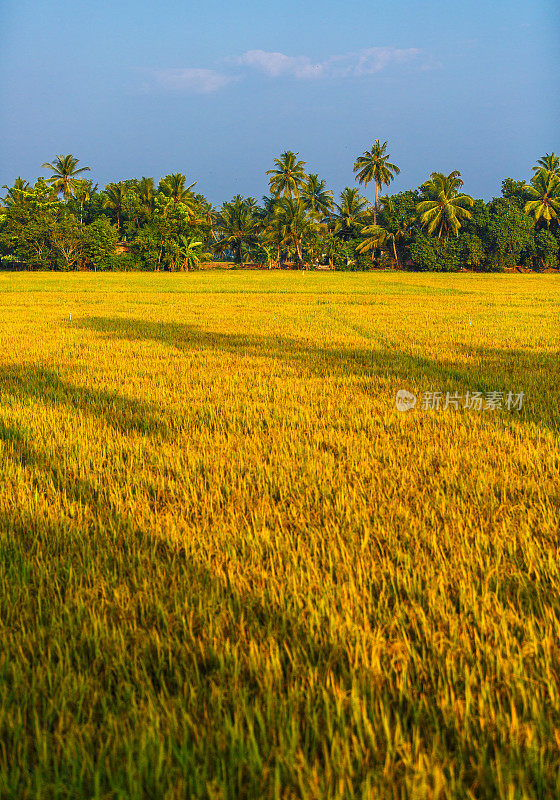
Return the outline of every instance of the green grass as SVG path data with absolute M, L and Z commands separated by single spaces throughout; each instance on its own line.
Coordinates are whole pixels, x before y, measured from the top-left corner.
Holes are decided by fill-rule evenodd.
M 560 279 L 553 275 L 460 275 L 276 273 L 231 271 L 175 275 L 0 274 L 0 797 L 75 800 L 141 798 L 357 798 L 473 798 L 510 800 L 560 797 L 560 320 Z M 396 411 L 394 397 L 400 387 L 413 391 L 525 391 L 522 411 Z

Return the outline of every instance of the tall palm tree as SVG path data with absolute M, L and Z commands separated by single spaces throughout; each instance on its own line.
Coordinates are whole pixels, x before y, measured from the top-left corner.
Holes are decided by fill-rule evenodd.
M 559 219 L 560 211 L 560 177 L 552 171 L 541 169 L 534 177 L 532 181 L 532 185 L 527 185 L 525 188 L 528 195 L 533 198 L 526 203 L 524 207 L 525 213 L 534 215 L 535 223 L 544 220 L 548 228 L 551 221 Z
M 71 155 L 62 156 L 57 154 L 55 163 L 44 163 L 41 167 L 53 170 L 53 175 L 46 181 L 55 187 L 58 193 L 62 192 L 64 200 L 66 203 L 71 195 L 75 185 L 75 179 L 77 175 L 86 171 L 90 171 L 90 167 L 84 167 L 76 169 L 79 160 Z
M 318 220 L 331 214 L 334 204 L 332 190 L 326 190 L 326 180 L 319 180 L 318 174 L 309 174 L 301 190 L 301 196 L 304 200 L 311 214 Z
M 542 169 L 546 171 L 552 172 L 558 176 L 560 173 L 560 158 L 553 152 L 550 154 L 547 153 L 537 161 L 537 165 L 532 168 L 533 171 L 538 172 Z
M 335 222 L 335 232 L 341 234 L 342 238 L 346 239 L 351 238 L 357 234 L 366 223 L 369 215 L 368 203 L 366 199 L 359 194 L 359 188 L 346 187 L 340 194 L 340 202 L 334 205 L 336 209 Z
M 281 154 L 280 158 L 274 159 L 276 168 L 267 171 L 266 174 L 272 176 L 269 178 L 270 192 L 276 197 L 299 197 L 300 191 L 304 185 L 306 176 L 304 169 L 306 162 L 297 159 L 298 153 L 287 151 Z
M 118 230 L 120 231 L 120 217 L 122 213 L 127 189 L 123 183 L 120 182 L 116 184 L 110 183 L 104 188 L 103 209 L 111 209 L 116 213 Z
M 376 187 L 374 209 L 374 224 L 377 224 L 378 201 L 378 197 L 384 185 L 388 186 L 394 179 L 395 175 L 400 174 L 400 168 L 394 164 L 389 162 L 390 155 L 386 153 L 387 141 L 382 144 L 376 139 L 370 150 L 366 150 L 356 161 L 353 168 L 354 172 L 357 173 L 356 178 L 359 183 L 363 183 L 366 189 L 368 184 L 374 180 Z
M 471 218 L 471 213 L 468 209 L 472 207 L 474 203 L 473 198 L 467 195 L 459 195 L 458 190 L 463 184 L 459 171 L 455 170 L 447 176 L 441 173 L 432 173 L 429 180 L 423 184 L 423 188 L 429 199 L 421 201 L 416 207 L 422 227 L 427 226 L 427 230 L 431 235 L 438 227 L 438 239 L 444 233 L 452 232 L 456 237 L 462 222 Z

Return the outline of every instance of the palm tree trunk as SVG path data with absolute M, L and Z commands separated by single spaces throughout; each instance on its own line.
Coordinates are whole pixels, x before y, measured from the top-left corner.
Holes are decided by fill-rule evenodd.
M 375 205 L 374 206 L 374 225 L 377 225 L 377 217 L 378 199 L 379 185 L 377 181 L 376 182 Z
M 297 257 L 298 257 L 299 266 L 303 266 L 303 259 L 300 247 L 300 241 L 296 237 L 295 241 Z

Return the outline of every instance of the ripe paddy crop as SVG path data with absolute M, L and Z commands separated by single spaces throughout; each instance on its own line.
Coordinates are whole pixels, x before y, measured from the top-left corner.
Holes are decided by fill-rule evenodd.
M 560 479 L 559 278 L 551 276 L 208 272 L 192 274 L 0 274 L 0 797 L 9 799 L 236 798 L 476 798 L 509 800 L 560 797 Z M 422 410 L 423 392 L 525 392 L 521 410 Z M 403 387 L 420 398 L 412 412 L 397 412 L 394 395 Z

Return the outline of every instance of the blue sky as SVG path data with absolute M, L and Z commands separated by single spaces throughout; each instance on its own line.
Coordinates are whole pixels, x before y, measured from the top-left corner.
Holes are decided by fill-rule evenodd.
M 529 179 L 531 166 L 544 152 L 560 151 L 560 4 L 553 0 L 442 2 L 438 0 L 347 1 L 333 0 L 266 0 L 183 2 L 176 0 L 98 0 L 94 4 L 67 0 L 2 0 L 0 7 L 0 184 L 11 184 L 19 174 L 31 181 L 44 172 L 40 165 L 59 154 L 74 153 L 102 186 L 109 181 L 182 171 L 216 205 L 238 193 L 260 197 L 268 190 L 265 172 L 282 150 L 293 150 L 336 191 L 354 183 L 353 160 L 377 139 L 388 140 L 391 158 L 402 170 L 390 191 L 418 186 L 433 171 L 461 170 L 468 193 L 488 199 L 500 193 L 500 181 L 506 177 Z

